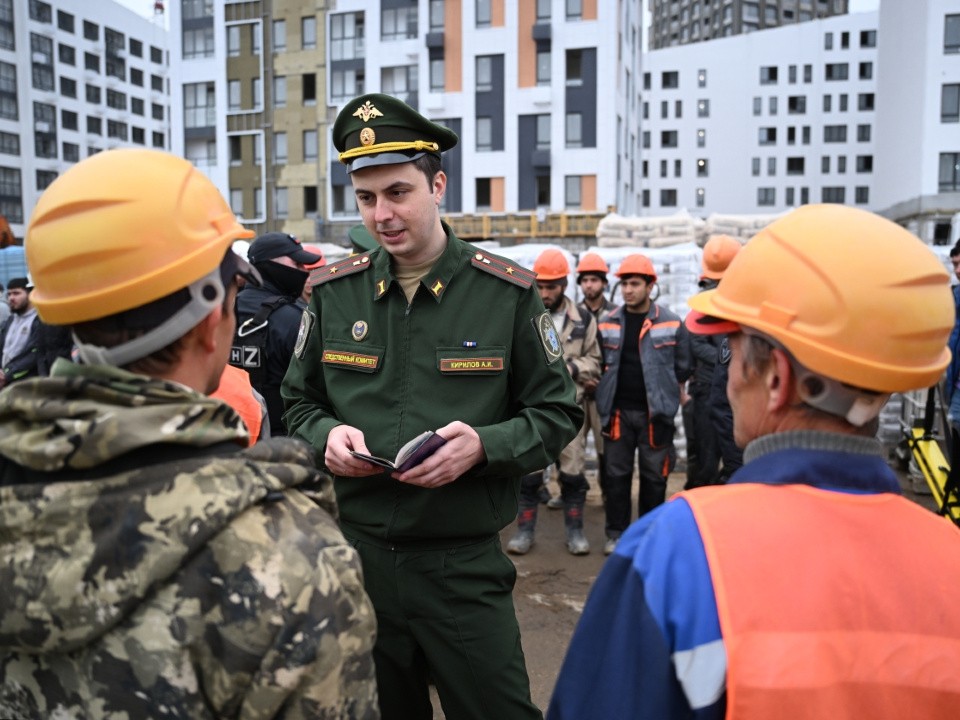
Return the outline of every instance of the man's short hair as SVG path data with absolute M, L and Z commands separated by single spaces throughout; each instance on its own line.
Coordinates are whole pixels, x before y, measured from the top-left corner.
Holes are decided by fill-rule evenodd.
M 953 246 L 949 252 L 949 256 L 952 258 L 960 256 L 960 239 L 954 246 Z

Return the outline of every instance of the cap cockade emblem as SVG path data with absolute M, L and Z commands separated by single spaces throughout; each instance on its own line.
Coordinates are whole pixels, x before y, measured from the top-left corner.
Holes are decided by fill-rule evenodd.
M 376 140 L 376 136 L 374 130 L 369 127 L 365 127 L 360 131 L 359 139 L 362 146 L 369 146 L 374 144 Z
M 353 116 L 358 117 L 364 122 L 368 122 L 371 118 L 380 117 L 384 115 L 368 100 L 353 113 Z

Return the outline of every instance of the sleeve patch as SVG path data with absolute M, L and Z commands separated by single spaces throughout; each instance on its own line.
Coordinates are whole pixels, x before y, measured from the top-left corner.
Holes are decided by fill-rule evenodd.
M 546 311 L 532 320 L 546 356 L 547 364 L 552 364 L 561 358 L 563 353 L 562 346 L 558 335 L 549 312 Z
M 294 353 L 298 360 L 302 360 L 305 352 L 307 342 L 316 323 L 316 316 L 306 308 L 303 312 L 294 349 Z

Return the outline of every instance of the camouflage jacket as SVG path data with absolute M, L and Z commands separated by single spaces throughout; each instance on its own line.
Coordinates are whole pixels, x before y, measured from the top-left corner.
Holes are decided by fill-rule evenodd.
M 311 449 L 297 441 L 280 437 L 241 451 L 246 433 L 236 413 L 224 404 L 177 385 L 102 367 L 82 367 L 58 360 L 52 377 L 22 381 L 0 395 L 0 718 L 107 718 L 114 720 L 153 718 L 379 718 L 371 652 L 375 637 L 375 618 L 363 588 L 359 558 L 339 532 L 331 480 L 316 469 Z

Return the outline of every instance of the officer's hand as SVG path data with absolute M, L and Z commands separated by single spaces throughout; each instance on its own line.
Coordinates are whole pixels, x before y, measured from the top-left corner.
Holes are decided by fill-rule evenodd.
M 370 453 L 365 444 L 364 435 L 359 429 L 344 424 L 334 427 L 328 435 L 324 459 L 325 464 L 328 470 L 335 475 L 346 477 L 360 477 L 372 475 L 382 472 L 381 468 L 351 455 L 349 451 L 353 450 L 369 455 Z
M 485 452 L 478 434 L 472 427 L 460 421 L 455 421 L 435 431 L 447 440 L 446 444 L 422 463 L 404 473 L 393 473 L 392 477 L 397 480 L 422 487 L 431 488 L 439 487 L 455 480 L 477 464 L 485 461 Z

